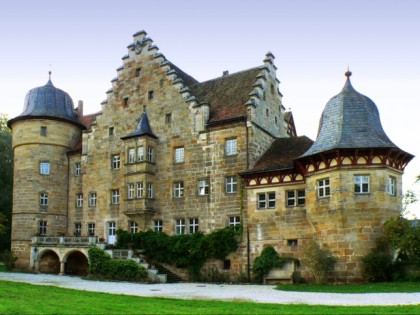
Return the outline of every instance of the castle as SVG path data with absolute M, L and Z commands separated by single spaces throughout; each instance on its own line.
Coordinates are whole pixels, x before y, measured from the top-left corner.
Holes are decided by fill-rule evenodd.
M 318 136 L 315 142 L 304 136 L 297 136 L 292 114 L 283 107 L 273 54 L 268 53 L 260 66 L 200 83 L 166 59 L 143 30 L 135 33 L 105 99 L 99 113 L 84 116 L 82 101 L 75 110 L 72 100 L 67 93 L 55 87 L 50 79 L 47 84 L 27 92 L 23 113 L 7 122 L 13 133 L 14 171 L 12 234 L 12 252 L 17 258 L 16 267 L 20 269 L 59 273 L 84 273 L 88 267 L 87 248 L 101 241 L 110 244 L 115 244 L 117 228 L 135 232 L 151 229 L 173 235 L 201 231 L 205 233 L 227 226 L 242 225 L 244 235 L 239 249 L 221 262 L 215 262 L 216 267 L 236 275 L 249 268 L 265 246 L 272 245 L 281 255 L 301 258 L 303 245 L 313 239 L 332 250 L 339 259 L 336 271 L 346 280 L 361 278 L 360 258 L 373 249 L 383 221 L 400 213 L 402 196 L 402 172 L 413 156 L 398 148 L 387 136 L 382 128 L 377 107 L 369 98 L 357 92 L 351 85 L 349 71 L 342 91 L 327 103 L 321 118 Z

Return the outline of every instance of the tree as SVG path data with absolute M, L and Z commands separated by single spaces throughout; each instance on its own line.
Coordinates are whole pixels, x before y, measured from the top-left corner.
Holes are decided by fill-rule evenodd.
M 312 275 L 315 283 L 320 284 L 324 284 L 328 282 L 328 277 L 334 270 L 336 264 L 338 260 L 329 249 L 323 248 L 314 240 L 313 240 L 307 244 L 304 249 L 304 257 L 302 261 L 304 265 Z
M 13 177 L 13 162 L 12 139 L 11 131 L 7 126 L 8 117 L 4 114 L 0 114 L 0 187 L 0 234 L 3 234 L 0 238 L 0 251 L 10 248 L 11 217 L 12 209 Z

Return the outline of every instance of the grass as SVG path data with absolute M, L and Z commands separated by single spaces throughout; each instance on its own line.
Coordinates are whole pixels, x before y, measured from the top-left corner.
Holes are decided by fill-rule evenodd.
M 406 306 L 365 306 L 361 307 L 347 306 L 289 305 L 268 304 L 244 302 L 234 302 L 187 300 L 183 300 L 156 298 L 151 298 L 123 295 L 115 295 L 59 288 L 50 286 L 41 286 L 5 281 L 0 281 L 0 314 L 123 314 L 333 314 L 337 315 L 342 314 L 420 314 L 420 305 Z
M 290 284 L 280 285 L 276 288 L 279 290 L 286 291 L 309 292 L 341 293 L 401 293 L 420 292 L 420 282 L 389 282 L 387 283 L 356 284 L 352 285 L 327 285 L 305 284 Z

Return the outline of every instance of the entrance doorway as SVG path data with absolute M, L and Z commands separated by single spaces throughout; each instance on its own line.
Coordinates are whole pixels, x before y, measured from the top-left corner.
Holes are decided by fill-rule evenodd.
M 43 253 L 41 253 L 41 255 L 39 259 L 39 271 L 40 273 L 51 274 L 59 274 L 60 270 L 60 261 L 58 256 L 55 252 L 51 250 L 48 250 Z
M 65 266 L 65 274 L 72 275 L 82 276 L 86 276 L 88 273 L 89 263 L 88 265 L 88 260 L 84 254 L 78 251 L 75 251 L 70 254 L 67 258 L 67 260 Z
M 108 222 L 108 244 L 110 244 L 112 245 L 116 243 L 116 225 L 115 221 L 112 221 Z

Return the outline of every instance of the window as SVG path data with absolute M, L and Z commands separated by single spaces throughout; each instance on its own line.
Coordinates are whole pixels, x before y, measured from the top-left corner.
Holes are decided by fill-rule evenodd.
M 153 197 L 153 185 L 152 183 L 148 183 L 147 186 L 147 195 L 149 199 L 152 199 Z
M 126 98 L 123 98 L 123 106 L 126 107 L 127 107 L 129 102 L 129 98 L 128 97 L 124 97 Z
M 137 182 L 137 198 L 143 198 L 143 193 L 144 195 L 143 190 L 144 192 L 143 186 L 143 182 L 139 182 L 138 184 Z
M 112 190 L 111 193 L 111 203 L 114 204 L 119 204 L 120 194 L 119 195 L 119 190 Z
M 236 138 L 234 139 L 227 139 L 225 145 L 225 151 L 226 155 L 230 156 L 231 155 L 236 155 L 237 153 L 237 140 Z
M 208 195 L 209 193 L 209 180 L 207 179 L 201 179 L 203 180 L 199 180 L 198 185 L 198 195 L 202 196 L 204 195 Z
M 263 209 L 267 208 L 272 209 L 270 208 L 275 208 L 275 192 L 266 192 L 268 193 L 263 193 L 257 194 L 257 203 L 258 209 Z
M 278 117 L 277 116 L 273 117 L 276 119 L 274 119 L 275 121 L 276 126 L 278 123 Z
M 133 233 L 137 233 L 138 231 L 138 224 L 136 222 L 132 221 L 130 223 L 130 232 Z
M 74 236 L 80 236 L 81 234 L 82 226 L 81 228 L 81 223 L 75 223 L 74 228 Z
M 127 195 L 128 199 L 132 199 L 134 198 L 134 194 L 135 188 L 134 190 L 134 185 L 133 183 L 129 183 L 128 186 L 128 191 Z
M 184 147 L 177 147 L 179 148 L 175 148 L 175 158 L 174 156 L 175 160 L 175 163 L 180 163 L 184 162 Z
M 387 190 L 388 194 L 392 196 L 396 196 L 396 178 L 391 176 L 388 179 L 388 185 Z
M 142 76 L 141 75 L 141 68 L 137 68 L 135 72 L 135 76 L 138 77 Z
M 170 125 L 171 123 L 171 113 L 167 114 L 165 116 L 165 121 L 166 125 Z
M 80 176 L 81 174 L 81 164 L 79 163 L 75 163 L 75 176 Z
M 113 155 L 112 158 L 112 169 L 119 169 L 120 167 L 120 156 L 118 155 Z
M 88 235 L 90 236 L 94 236 L 95 234 L 95 223 L 88 223 Z
M 173 197 L 176 198 L 180 198 L 184 196 L 184 183 L 182 182 L 175 182 L 173 186 Z
M 83 194 L 80 194 L 80 193 L 76 195 L 76 207 L 78 208 L 82 208 L 83 206 Z
M 90 193 L 89 196 L 89 206 L 91 207 L 95 207 L 97 203 L 97 193 L 93 192 L 94 193 Z
M 40 193 L 40 206 L 47 206 L 48 204 L 48 193 Z
M 139 161 L 139 162 L 144 160 L 144 148 L 142 147 L 138 147 L 137 150 L 137 161 Z
M 43 175 L 49 175 L 50 173 L 50 163 L 48 162 L 40 162 L 40 174 Z
M 47 136 L 47 127 L 43 126 L 41 126 L 40 131 L 40 135 L 43 136 Z
M 329 197 L 330 195 L 330 180 L 328 179 L 323 179 L 318 181 L 318 197 L 322 198 L 325 197 Z
M 113 136 L 114 134 L 114 127 L 109 127 L 109 136 Z
M 161 220 L 155 220 L 154 223 L 154 231 L 157 232 L 162 232 L 163 230 L 163 221 Z
M 44 236 L 46 235 L 47 231 L 47 221 L 45 221 L 41 220 L 40 222 L 39 220 L 38 229 L 39 235 Z
M 147 150 L 147 158 L 148 162 L 153 162 L 154 160 L 154 149 L 152 147 L 148 147 Z
M 357 193 L 363 194 L 365 193 L 369 193 L 369 176 L 365 176 L 357 175 L 358 176 L 354 176 L 354 192 Z
M 108 235 L 111 236 L 115 236 L 116 234 L 116 223 L 114 221 L 110 221 L 109 223 L 108 221 Z
M 177 219 L 176 222 L 176 227 L 175 232 L 177 235 L 184 234 L 185 234 L 185 219 Z
M 269 117 L 269 109 L 266 109 L 266 116 Z
M 228 260 L 224 260 L 223 269 L 226 270 L 230 270 L 231 268 L 231 261 L 230 259 Z
M 297 246 L 298 244 L 298 240 L 296 239 L 288 239 L 287 242 L 287 246 Z
M 198 232 L 199 228 L 199 219 L 197 218 L 193 218 L 189 220 L 189 233 L 192 234 Z
M 305 197 L 305 190 L 294 190 L 292 191 L 287 191 L 286 194 L 286 205 L 290 207 L 293 206 L 298 206 L 305 205 L 306 202 Z
M 134 163 L 135 161 L 135 150 L 134 148 L 130 148 L 128 151 L 128 163 Z
M 225 177 L 225 189 L 226 193 L 236 193 L 237 191 L 237 177 L 235 176 Z
M 230 217 L 229 218 L 229 226 L 233 227 L 237 227 L 240 226 L 241 222 L 240 220 L 240 216 L 232 216 Z
M 149 90 L 148 93 L 148 98 L 149 100 L 153 99 L 154 93 L 154 91 L 153 90 Z

